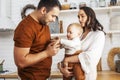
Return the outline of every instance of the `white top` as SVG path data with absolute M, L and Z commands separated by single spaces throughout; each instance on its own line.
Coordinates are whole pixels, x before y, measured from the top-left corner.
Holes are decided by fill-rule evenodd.
M 81 42 L 79 37 L 74 38 L 73 40 L 61 39 L 60 43 L 62 44 L 62 48 L 65 48 L 65 54 L 70 54 L 71 55 L 75 53 L 76 51 L 81 50 Z
M 84 38 L 81 42 L 81 50 L 83 50 L 83 52 L 79 54 L 79 57 L 78 55 L 82 68 L 86 74 L 85 73 L 86 79 L 84 80 L 96 80 L 97 74 L 97 65 L 101 57 L 105 42 L 105 37 L 104 32 L 100 31 L 94 31 L 96 32 L 93 31 L 89 32 L 85 39 Z

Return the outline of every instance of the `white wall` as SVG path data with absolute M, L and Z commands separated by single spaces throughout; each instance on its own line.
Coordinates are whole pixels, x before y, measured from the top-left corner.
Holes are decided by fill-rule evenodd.
M 0 32 L 0 58 L 5 59 L 4 65 L 3 66 L 6 71 L 6 69 L 10 71 L 15 71 L 16 69 L 16 67 L 14 63 L 13 54 L 13 32 L 11 31 L 9 32 Z
M 5 69 L 12 71 L 16 71 L 16 67 L 14 63 L 13 54 L 13 45 L 14 45 L 13 41 L 13 37 L 14 31 L 10 31 L 12 32 L 0 32 L 0 58 L 1 58 L 5 59 L 4 68 Z M 12 0 L 11 5 L 12 6 L 11 11 L 11 17 L 15 24 L 17 25 L 21 20 L 21 18 L 20 13 L 23 6 L 30 3 L 33 4 L 37 5 L 38 1 L 39 0 Z M 108 34 L 106 37 L 106 41 L 105 46 L 102 57 L 102 64 L 103 70 L 109 70 L 109 68 L 107 64 L 107 58 L 109 50 L 113 47 L 119 46 L 120 48 L 120 44 L 118 40 L 120 40 L 120 35 L 118 34 L 113 34 L 113 36 L 111 39 Z M 60 20 L 63 20 L 64 31 L 66 31 L 67 25 L 72 22 L 76 22 L 78 21 L 77 17 L 77 13 L 68 13 L 64 14 L 60 14 Z M 102 14 L 102 13 L 98 14 L 97 13 L 97 17 L 98 19 L 104 27 L 106 31 L 109 30 L 109 17 L 107 13 Z M 58 70 L 56 64 L 63 59 L 63 54 L 64 50 L 61 50 L 57 55 L 53 57 L 53 61 L 52 70 Z M 83 1 L 83 0 L 73 0 L 77 2 Z M 67 0 L 70 1 L 74 1 L 72 0 Z M 87 0 L 84 0 L 85 1 L 87 2 Z M 62 1 L 64 0 L 60 0 Z M 104 17 L 104 21 L 103 19 Z M 73 17 L 70 17 L 71 16 Z

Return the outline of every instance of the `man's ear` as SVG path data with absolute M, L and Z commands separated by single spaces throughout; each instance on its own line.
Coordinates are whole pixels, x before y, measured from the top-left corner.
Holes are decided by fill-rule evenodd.
M 46 14 L 47 10 L 44 6 L 43 8 L 42 6 L 41 11 L 42 14 Z

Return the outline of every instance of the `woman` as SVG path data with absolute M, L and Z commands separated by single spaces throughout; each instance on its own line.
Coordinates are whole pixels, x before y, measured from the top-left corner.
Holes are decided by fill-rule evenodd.
M 96 18 L 95 12 L 90 8 L 88 7 L 81 7 L 78 13 L 78 17 L 80 24 L 81 24 L 84 31 L 81 37 L 80 38 L 82 42 L 82 51 L 84 52 L 82 52 L 78 55 L 65 58 L 63 61 L 64 64 L 73 63 L 80 62 L 81 65 L 83 70 L 85 73 L 85 80 L 96 80 L 97 76 L 97 65 L 101 57 L 104 46 L 105 40 L 105 34 L 103 30 L 103 26 L 100 24 Z M 74 74 L 68 70 L 73 68 L 71 67 L 67 67 L 63 68 L 59 63 L 58 66 L 58 67 L 63 75 L 67 77 L 72 76 L 74 76 Z

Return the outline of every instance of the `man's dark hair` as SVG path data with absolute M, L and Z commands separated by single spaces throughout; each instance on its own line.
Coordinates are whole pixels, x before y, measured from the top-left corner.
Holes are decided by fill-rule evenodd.
M 60 0 L 40 0 L 39 4 L 38 5 L 37 9 L 41 9 L 42 7 L 46 7 L 47 11 L 48 12 L 54 8 L 52 7 L 59 7 L 57 8 L 61 9 L 61 5 L 59 1 Z

